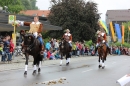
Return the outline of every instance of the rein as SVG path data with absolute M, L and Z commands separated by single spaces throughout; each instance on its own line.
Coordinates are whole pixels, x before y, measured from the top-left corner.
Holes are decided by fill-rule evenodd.
M 33 43 L 30 45 L 25 45 L 22 47 L 26 47 L 28 48 L 26 49 L 31 51 L 33 48 L 34 50 L 34 44 L 35 46 L 36 38 Z

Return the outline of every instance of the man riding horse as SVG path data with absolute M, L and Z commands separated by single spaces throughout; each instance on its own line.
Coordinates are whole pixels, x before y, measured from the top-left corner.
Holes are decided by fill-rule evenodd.
M 97 33 L 98 39 L 97 37 L 97 42 L 95 50 L 95 54 L 96 53 L 98 48 L 101 43 L 102 43 L 106 44 L 107 48 L 107 49 L 109 52 L 109 54 L 111 54 L 110 51 L 109 44 L 108 46 L 107 40 L 106 33 L 102 32 L 104 31 L 99 31 L 98 29 Z
M 36 16 L 35 15 L 34 20 L 33 22 L 29 22 L 19 21 L 19 25 L 24 26 L 22 25 L 29 26 L 30 26 L 30 29 L 28 33 L 32 33 L 36 39 L 37 38 L 40 42 L 41 48 L 41 53 L 43 53 L 44 47 L 44 42 L 43 42 L 41 33 L 42 31 L 43 25 L 40 21 L 39 23 L 39 18 L 40 17 Z M 21 45 L 24 46 L 24 43 Z
M 70 53 L 72 50 L 72 43 L 71 45 L 72 41 L 72 34 L 70 34 L 70 30 L 68 29 L 66 29 L 66 33 L 64 33 L 63 38 L 64 40 L 65 38 L 66 42 L 67 40 L 70 46 Z
M 66 29 L 66 34 L 65 32 L 62 38 L 63 39 L 59 47 L 60 47 L 61 58 L 60 65 L 62 65 L 62 62 L 63 56 L 66 56 L 66 65 L 69 65 L 71 56 L 71 53 L 70 53 L 72 50 L 72 43 L 71 45 L 72 41 L 72 35 L 70 34 L 70 30 L 68 29 Z

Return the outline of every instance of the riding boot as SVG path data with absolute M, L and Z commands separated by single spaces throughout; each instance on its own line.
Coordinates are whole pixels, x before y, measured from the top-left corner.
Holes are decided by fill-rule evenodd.
M 70 46 L 70 52 L 72 52 L 72 46 Z
M 95 47 L 95 54 L 96 54 L 98 47 Z
M 25 54 L 25 50 L 23 46 L 24 46 L 24 43 L 22 43 L 21 46 L 22 46 L 21 50 L 23 54 Z
M 41 50 L 40 54 L 43 54 L 44 50 L 44 45 L 41 45 Z
M 110 55 L 111 55 L 111 50 L 108 46 L 107 49 Z

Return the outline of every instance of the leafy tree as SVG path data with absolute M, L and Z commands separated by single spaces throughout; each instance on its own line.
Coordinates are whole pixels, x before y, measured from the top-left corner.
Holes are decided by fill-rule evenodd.
M 8 7 L 8 11 L 12 13 L 19 13 L 22 9 L 23 11 L 23 6 L 20 0 L 0 0 L 0 4 L 2 7 L 7 6 Z
M 128 42 L 129 44 L 130 40 L 130 29 L 129 31 L 130 26 L 130 22 L 125 22 L 127 23 L 123 23 L 123 24 L 125 28 L 124 36 L 125 40 L 124 38 L 125 42 Z
M 51 0 L 52 6 L 50 10 L 50 13 L 48 18 L 51 24 L 59 26 L 60 26 L 64 29 L 61 31 L 51 31 L 47 32 L 49 33 L 51 37 L 60 38 L 61 38 L 64 32 L 63 31 L 68 28 L 71 32 L 73 36 L 73 41 L 79 41 L 88 40 L 92 39 L 94 43 L 95 41 L 95 32 L 99 29 L 98 20 L 100 17 L 98 13 L 97 6 L 97 4 L 93 2 L 87 2 L 87 3 L 83 0 Z
M 31 10 L 32 9 L 31 2 L 28 0 L 21 0 L 23 7 L 24 5 L 24 10 Z
M 38 10 L 38 6 L 37 8 L 36 3 L 38 1 L 34 0 L 30 0 L 32 10 L 33 9 L 34 10 Z

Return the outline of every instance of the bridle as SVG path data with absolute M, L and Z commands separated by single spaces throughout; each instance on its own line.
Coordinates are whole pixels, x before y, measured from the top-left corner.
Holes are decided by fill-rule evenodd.
M 36 47 L 34 47 L 36 40 L 35 38 L 33 42 L 31 45 L 23 45 L 23 47 L 27 48 L 24 50 L 29 50 L 30 51 Z

